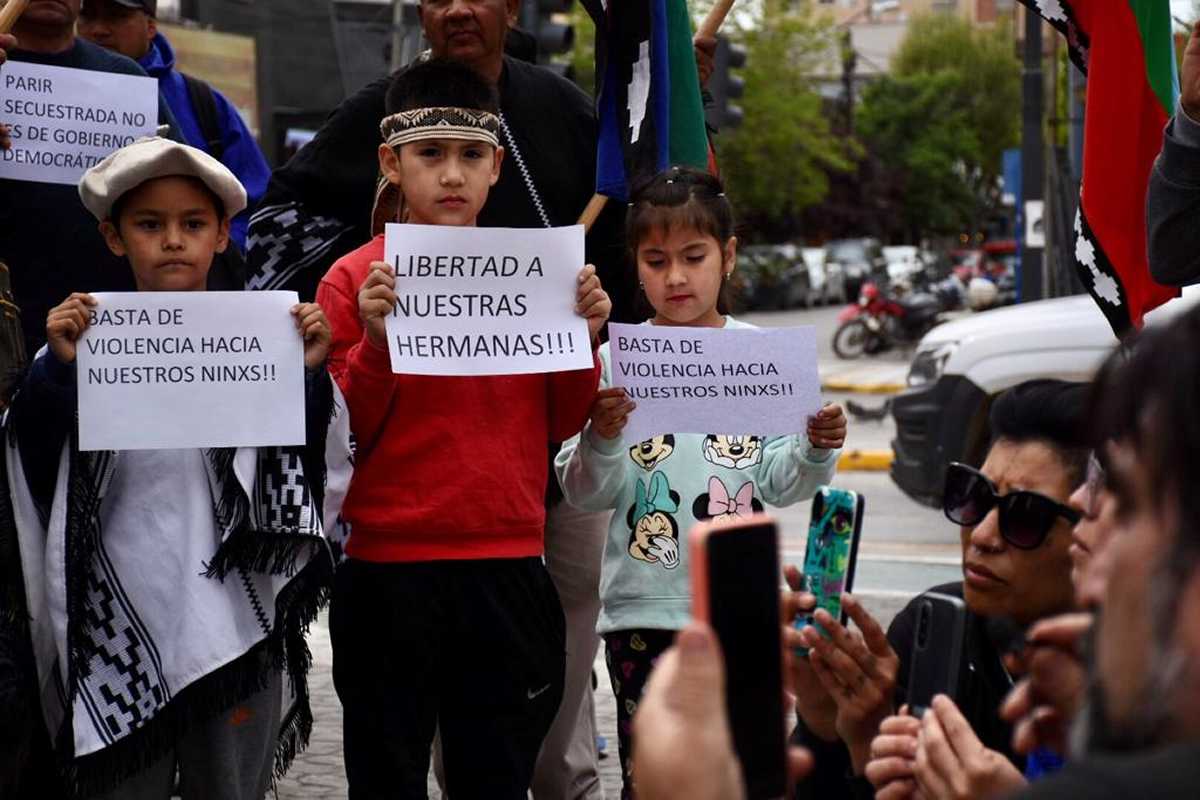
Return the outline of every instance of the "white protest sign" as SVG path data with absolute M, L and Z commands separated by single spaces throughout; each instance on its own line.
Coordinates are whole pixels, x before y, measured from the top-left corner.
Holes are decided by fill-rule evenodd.
M 303 342 L 289 309 L 297 300 L 296 292 L 265 291 L 261 292 L 164 292 L 94 293 L 98 303 L 91 311 L 91 323 L 77 345 L 80 450 L 105 450 L 296 445 L 305 443 Z
M 396 268 L 397 305 L 386 321 L 392 368 L 395 373 L 430 375 L 494 375 L 564 371 L 590 368 L 593 363 L 586 321 L 574 312 L 578 273 L 584 264 L 584 227 L 514 229 L 390 224 L 386 226 L 385 260 Z
M 158 115 L 158 84 L 154 78 L 9 61 L 0 70 L 0 121 L 11 126 L 12 148 L 0 153 L 0 178 L 72 185 L 78 184 L 84 172 L 111 153 L 141 137 L 155 135 Z
M 691 433 L 769 436 L 802 433 L 807 430 L 807 419 L 822 408 L 815 331 L 811 326 L 776 329 L 730 329 L 609 324 L 612 385 L 623 387 L 637 405 L 623 432 L 624 441 L 642 441 L 665 433 Z

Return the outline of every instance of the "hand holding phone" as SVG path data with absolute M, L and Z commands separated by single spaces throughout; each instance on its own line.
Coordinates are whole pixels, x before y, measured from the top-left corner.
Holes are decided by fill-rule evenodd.
M 841 595 L 852 588 L 865 501 L 863 497 L 855 492 L 822 486 L 813 499 L 804 565 L 805 590 L 816 596 L 816 608 L 823 608 L 834 618 L 845 624 L 846 618 L 842 610 Z M 798 629 L 817 624 L 812 613 L 794 621 Z M 807 656 L 807 651 L 802 649 L 796 655 Z M 818 625 L 823 636 L 829 633 Z
M 633 720 L 633 770 L 637 778 L 638 800 L 667 800 L 675 798 L 694 800 L 721 800 L 742 795 L 743 789 L 742 772 L 734 751 L 724 693 L 723 666 L 719 644 L 713 631 L 698 621 L 693 621 L 676 636 L 675 645 L 662 654 L 649 677 Z
M 787 565 L 784 570 L 784 578 L 787 585 L 781 599 L 781 615 L 784 633 L 784 649 L 790 651 L 791 656 L 787 661 L 790 672 L 790 689 L 795 697 L 795 710 L 809 732 L 823 741 L 834 742 L 840 738 L 836 728 L 837 706 L 815 672 L 809 658 L 798 654 L 806 651 L 803 631 L 794 626 L 795 620 L 813 613 L 815 607 L 804 586 L 803 576 L 797 565 Z
M 920 719 L 936 695 L 943 694 L 956 702 L 962 671 L 962 658 L 966 626 L 966 607 L 962 599 L 948 595 L 930 592 L 916 598 L 917 619 L 914 630 L 907 700 L 914 716 Z
M 716 634 L 724 655 L 726 704 L 735 751 L 741 764 L 747 800 L 764 800 L 785 797 L 787 777 L 784 732 L 782 648 L 780 632 L 778 532 L 774 521 L 764 515 L 754 515 L 742 521 L 714 526 L 706 522 L 694 527 L 690 535 L 690 560 L 693 596 L 693 616 L 708 623 Z
M 899 670 L 899 659 L 882 627 L 853 595 L 842 595 L 842 605 L 847 617 L 858 627 L 857 631 L 851 630 L 823 609 L 817 609 L 814 616 L 817 624 L 801 630 L 802 641 L 812 650 L 809 661 L 824 690 L 834 701 L 837 707 L 835 725 L 838 735 L 847 745 L 855 772 L 860 774 L 869 759 L 871 742 L 882 720 L 893 711 L 896 681 Z

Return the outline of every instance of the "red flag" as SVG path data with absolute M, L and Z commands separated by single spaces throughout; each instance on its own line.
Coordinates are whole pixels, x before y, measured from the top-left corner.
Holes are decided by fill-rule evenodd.
M 1175 108 L 1178 86 L 1169 0 L 1020 0 L 1066 36 L 1072 60 L 1088 77 L 1080 212 L 1076 218 L 1074 255 L 1077 272 L 1119 336 L 1142 325 L 1144 314 L 1179 294 L 1177 289 L 1155 283 L 1148 265 L 1145 201 L 1150 174 L 1161 145 L 1163 129 Z

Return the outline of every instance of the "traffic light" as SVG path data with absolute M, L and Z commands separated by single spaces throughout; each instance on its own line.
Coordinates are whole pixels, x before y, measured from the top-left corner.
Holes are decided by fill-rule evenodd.
M 712 105 L 706 109 L 706 118 L 709 124 L 717 130 L 738 127 L 742 122 L 744 115 L 742 108 L 730 101 L 741 97 L 744 93 L 745 83 L 742 78 L 732 73 L 733 69 L 744 67 L 746 60 L 746 50 L 742 46 L 733 44 L 726 35 L 718 35 L 714 63 L 714 68 L 709 80 L 708 89 L 713 99 Z

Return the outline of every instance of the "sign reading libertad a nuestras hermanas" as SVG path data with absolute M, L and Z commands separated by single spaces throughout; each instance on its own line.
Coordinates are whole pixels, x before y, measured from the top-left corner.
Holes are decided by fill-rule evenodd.
M 235 292 L 166 292 L 94 293 L 98 305 L 90 309 L 90 323 L 77 345 L 78 404 L 80 450 L 105 450 L 292 445 L 305 443 L 303 342 L 289 309 L 298 301 L 296 293 L 283 291 Z
M 565 371 L 591 368 L 593 360 L 586 321 L 574 312 L 578 274 L 585 264 L 583 226 L 539 229 L 511 229 L 389 224 L 386 229 L 385 259 L 395 269 L 397 306 L 386 321 L 392 368 L 395 373 L 431 375 L 491 375 Z
M 158 85 L 152 78 L 9 61 L 0 68 L 0 122 L 10 126 L 11 149 L 0 151 L 0 178 L 76 185 L 85 171 L 116 150 L 144 136 L 153 136 L 157 128 L 158 106 Z

